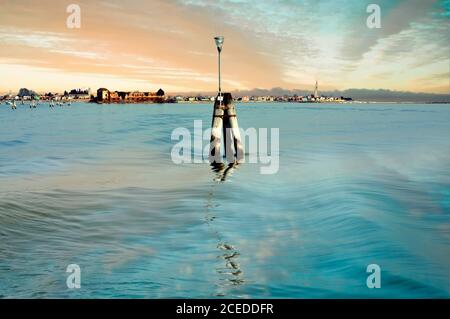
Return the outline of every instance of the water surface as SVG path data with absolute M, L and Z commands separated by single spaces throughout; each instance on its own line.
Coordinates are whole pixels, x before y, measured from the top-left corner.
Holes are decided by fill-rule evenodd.
M 211 121 L 212 106 L 207 104 L 145 105 L 100 105 L 75 103 L 70 106 L 50 108 L 44 104 L 35 109 L 19 105 L 16 111 L 0 105 L 0 298 L 146 298 L 175 297 L 314 298 L 386 298 L 449 297 L 450 225 L 450 105 L 345 104 L 242 104 L 237 106 L 240 127 L 280 128 L 280 169 L 276 175 L 260 175 L 260 164 L 245 164 L 229 170 L 224 181 L 222 172 L 215 172 L 206 164 L 174 164 L 170 157 L 172 131 L 179 126 L 193 130 L 193 120 L 202 120 L 206 127 Z M 66 266 L 74 263 L 82 268 L 81 290 L 71 290 L 66 287 Z M 366 267 L 373 263 L 380 265 L 382 272 L 382 289 L 368 289 Z

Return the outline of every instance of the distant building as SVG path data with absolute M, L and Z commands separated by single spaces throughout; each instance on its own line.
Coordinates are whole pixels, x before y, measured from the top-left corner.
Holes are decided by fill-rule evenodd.
M 89 99 L 90 97 L 90 89 L 73 89 L 68 92 L 66 90 L 64 93 L 64 97 L 67 99 Z
M 131 92 L 117 91 L 112 92 L 105 88 L 99 88 L 97 91 L 97 96 L 96 101 L 99 103 L 143 103 L 148 102 L 157 103 L 161 103 L 165 101 L 165 92 L 160 88 L 156 93 L 152 92 L 145 92 L 135 91 Z
M 315 99 L 319 98 L 318 87 L 318 81 L 316 80 L 315 88 L 314 93 L 314 95 L 313 95 Z
M 120 97 L 119 92 L 115 91 L 113 92 L 109 92 L 109 102 L 112 103 L 116 103 L 120 102 Z
M 26 100 L 39 99 L 40 95 L 35 92 L 26 88 L 21 88 L 16 96 L 17 97 L 16 99 Z
M 109 93 L 110 93 L 108 89 L 104 88 L 99 88 L 97 91 L 97 102 L 105 102 L 109 101 Z

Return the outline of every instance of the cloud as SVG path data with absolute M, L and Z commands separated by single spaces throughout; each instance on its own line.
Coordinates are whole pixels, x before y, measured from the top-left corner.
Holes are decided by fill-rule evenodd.
M 13 56 L 28 66 L 35 66 L 36 61 L 44 61 L 66 73 L 68 77 L 78 72 L 119 76 L 129 79 L 144 80 L 166 87 L 189 87 L 193 89 L 214 89 L 216 85 L 217 58 L 213 40 L 214 33 L 211 28 L 214 19 L 204 12 L 165 1 L 155 0 L 150 3 L 139 1 L 131 1 L 119 8 L 121 4 L 117 1 L 108 3 L 92 1 L 81 1 L 82 27 L 78 31 L 65 28 L 65 7 L 57 2 L 47 0 L 40 3 L 28 2 L 35 10 L 31 16 L 24 18 L 24 3 L 9 2 L 0 14 L 0 25 L 3 37 L 0 58 L 9 58 Z M 270 79 L 275 83 L 280 80 L 279 72 L 265 56 L 253 56 L 252 48 L 246 45 L 246 39 L 237 31 L 225 26 L 224 31 L 227 37 L 225 50 L 223 56 L 223 83 L 231 88 L 240 87 L 248 87 L 252 83 L 262 84 L 267 81 L 264 74 L 270 74 Z M 48 78 L 49 86 L 63 89 Z M 133 68 L 129 65 L 142 66 Z M 168 74 L 168 67 L 172 73 Z
M 82 18 L 81 29 L 66 29 L 66 4 L 59 1 L 43 0 L 38 3 L 27 0 L 6 2 L 0 13 L 0 59 L 14 59 L 23 65 L 31 67 L 46 64 L 65 73 L 68 79 L 57 83 L 48 77 L 42 76 L 39 82 L 57 90 L 76 73 L 111 76 L 156 84 L 156 86 L 185 88 L 191 91 L 213 91 L 216 87 L 217 58 L 212 37 L 220 33 L 225 35 L 223 58 L 223 78 L 227 91 L 256 87 L 268 88 L 280 86 L 289 89 L 313 84 L 316 79 L 330 89 L 344 89 L 349 87 L 388 88 L 398 90 L 437 90 L 444 93 L 446 81 L 437 77 L 435 83 L 428 82 L 426 88 L 418 87 L 415 81 L 442 69 L 449 58 L 448 23 L 449 1 L 413 0 L 394 1 L 386 0 L 378 1 L 382 9 L 382 29 L 370 31 L 365 25 L 367 16 L 366 7 L 370 1 L 282 1 L 272 2 L 252 0 L 246 1 L 229 0 L 207 1 L 202 0 L 144 1 L 94 1 L 80 0 Z M 88 86 L 97 82 L 92 77 L 91 83 L 82 83 L 77 86 Z
M 388 1 L 376 1 L 381 10 L 381 28 L 369 29 L 366 25 L 366 20 L 369 15 L 365 10 L 371 2 L 367 1 L 360 2 L 359 9 L 359 13 L 352 23 L 352 28 L 348 30 L 342 45 L 342 53 L 344 58 L 354 61 L 360 60 L 366 52 L 367 53 L 380 40 L 399 33 L 410 28 L 411 24 L 415 22 L 425 21 L 430 14 L 430 10 L 436 2 L 436 0 L 418 0 Z M 408 50 L 412 42 L 399 43 L 399 50 Z

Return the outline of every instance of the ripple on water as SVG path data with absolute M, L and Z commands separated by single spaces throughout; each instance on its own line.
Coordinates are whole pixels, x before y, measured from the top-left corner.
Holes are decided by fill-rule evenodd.
M 316 298 L 356 297 L 387 298 L 448 297 L 450 178 L 450 150 L 448 146 L 450 110 L 444 107 L 416 105 L 328 105 L 265 104 L 238 106 L 239 122 L 242 127 L 280 127 L 280 171 L 274 175 L 260 175 L 260 164 L 209 167 L 205 164 L 174 165 L 170 160 L 171 132 L 178 127 L 192 128 L 195 119 L 210 120 L 210 107 L 198 105 L 132 105 L 106 107 L 74 104 L 74 108 L 42 109 L 36 116 L 0 109 L 6 120 L 0 128 L 0 135 L 9 137 L 0 143 L 0 297 L 153 298 L 165 297 Z M 82 290 L 70 293 L 65 286 L 66 266 L 77 262 L 82 268 Z M 372 263 L 380 264 L 382 271 L 382 290 L 368 290 L 366 286 L 366 266 Z

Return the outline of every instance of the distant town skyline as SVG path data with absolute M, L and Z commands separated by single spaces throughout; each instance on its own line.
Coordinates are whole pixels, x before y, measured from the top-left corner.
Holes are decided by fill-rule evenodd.
M 38 92 L 53 91 L 61 92 L 74 88 L 91 88 L 108 87 L 117 90 L 156 90 L 161 87 L 167 92 L 214 92 L 217 87 L 217 58 L 213 36 L 220 34 L 225 36 L 222 64 L 224 91 L 272 90 L 276 88 L 313 92 L 315 80 L 319 80 L 320 90 L 326 92 L 356 89 L 405 91 L 444 94 L 449 94 L 450 52 L 449 39 L 450 0 L 390 0 L 376 1 L 381 9 L 381 29 L 369 29 L 365 23 L 369 15 L 365 8 L 374 1 L 359 0 L 343 1 L 282 1 L 278 2 L 248 1 L 157 0 L 147 1 L 75 1 L 81 7 L 81 28 L 70 29 L 66 26 L 68 2 L 46 0 L 40 1 L 6 1 L 1 2 L 0 22 L 0 94 L 27 88 Z

